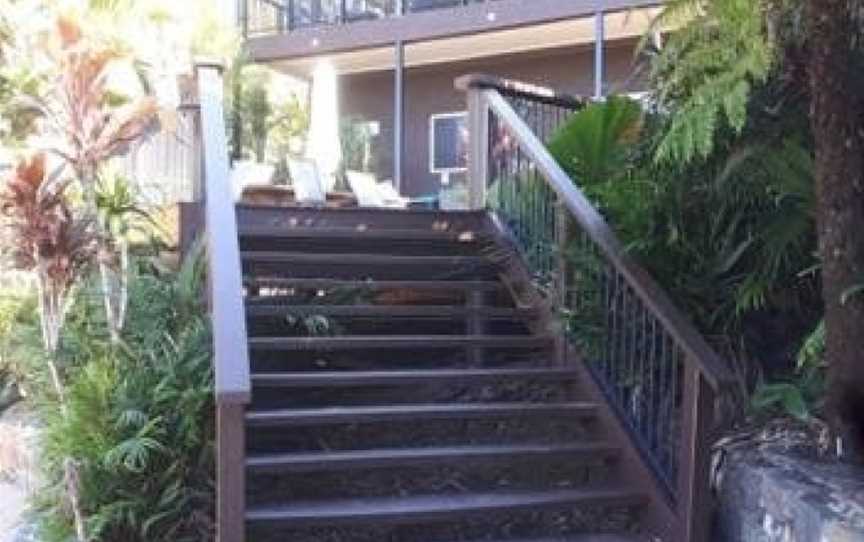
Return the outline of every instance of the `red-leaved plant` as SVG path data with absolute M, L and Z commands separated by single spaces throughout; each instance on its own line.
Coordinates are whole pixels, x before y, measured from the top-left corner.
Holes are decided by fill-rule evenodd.
M 62 329 L 74 296 L 74 289 L 94 259 L 98 244 L 90 221 L 76 217 L 67 202 L 63 185 L 47 175 L 45 154 L 38 154 L 20 163 L 0 191 L 0 226 L 6 255 L 17 269 L 33 273 L 37 281 L 42 338 L 49 370 L 62 415 L 67 413 L 65 388 L 58 363 L 58 353 Z M 64 460 L 64 479 L 75 523 L 78 540 L 82 542 L 86 540 L 83 514 L 79 506 L 78 470 L 72 457 Z
M 50 152 L 60 157 L 71 169 L 84 194 L 87 212 L 98 223 L 98 197 L 100 168 L 111 158 L 126 152 L 130 144 L 147 134 L 157 124 L 158 106 L 152 97 L 128 98 L 111 92 L 107 84 L 112 63 L 127 60 L 121 51 L 110 45 L 86 38 L 80 26 L 73 19 L 62 17 L 57 22 L 55 47 L 49 49 L 56 76 L 45 96 L 30 97 L 30 101 L 44 120 L 45 126 L 54 137 Z M 125 239 L 117 239 L 105 228 L 98 226 L 99 231 L 99 251 L 97 261 L 100 274 L 107 320 L 112 339 L 118 341 L 125 320 L 127 299 L 128 249 Z

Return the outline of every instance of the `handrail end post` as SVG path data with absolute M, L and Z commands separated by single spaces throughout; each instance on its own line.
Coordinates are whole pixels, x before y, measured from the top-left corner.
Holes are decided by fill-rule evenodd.
M 677 499 L 678 515 L 681 521 L 682 542 L 696 542 L 709 539 L 710 529 L 710 515 L 712 508 L 710 482 L 711 443 L 710 438 L 715 419 L 714 413 L 716 395 L 713 388 L 695 363 L 684 363 L 684 374 L 682 408 L 683 412 L 681 440 L 679 456 L 681 459 L 677 476 Z
M 479 88 L 473 87 L 468 89 L 467 96 L 469 131 L 468 171 L 469 197 L 469 209 L 474 210 L 483 210 L 486 206 L 486 191 L 489 174 L 488 166 L 489 154 L 489 119 L 488 106 L 484 91 Z
M 245 538 L 245 430 L 244 426 L 245 404 L 237 402 L 216 402 L 217 470 L 216 474 L 217 492 L 217 513 L 216 538 L 217 542 L 243 542 Z

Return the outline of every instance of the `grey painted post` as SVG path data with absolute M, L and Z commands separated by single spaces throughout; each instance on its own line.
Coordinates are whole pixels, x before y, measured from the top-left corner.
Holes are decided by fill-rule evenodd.
M 484 89 L 477 87 L 470 87 L 467 92 L 467 98 L 469 130 L 468 170 L 469 178 L 469 208 L 473 210 L 483 210 L 486 206 L 486 192 L 488 181 L 489 133 L 489 111 Z
M 603 98 L 605 94 L 604 85 L 605 87 L 605 54 L 604 50 L 605 34 L 605 15 L 602 11 L 598 11 L 595 15 L 595 64 L 594 68 L 595 90 L 594 97 L 599 100 Z
M 394 63 L 394 167 L 393 175 L 396 188 L 401 191 L 403 171 L 403 158 L 405 146 L 404 137 L 404 43 L 401 41 L 396 41 L 394 45 L 395 54 Z

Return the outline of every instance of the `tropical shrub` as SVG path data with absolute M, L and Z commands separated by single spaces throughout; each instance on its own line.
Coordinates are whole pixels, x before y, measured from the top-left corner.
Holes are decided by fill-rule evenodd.
M 796 369 L 793 375 L 769 383 L 761 381 L 753 395 L 752 404 L 758 413 L 779 413 L 807 423 L 823 413 L 826 384 L 825 345 L 825 327 L 823 321 L 805 341 L 798 355 Z
M 42 412 L 46 421 L 43 461 L 50 487 L 39 499 L 38 513 L 46 540 L 67 540 L 71 528 L 61 495 L 64 489 L 62 466 L 63 457 L 77 458 L 80 498 L 89 538 L 102 541 L 212 540 L 214 496 L 214 436 L 212 374 L 208 332 L 202 302 L 202 260 L 190 258 L 178 273 L 140 262 L 130 284 L 129 325 L 119 344 L 111 340 L 93 285 L 80 294 L 64 334 L 64 354 L 75 369 L 68 386 L 68 415 L 62 416 L 47 402 Z
M 814 220 L 811 145 L 801 100 L 783 103 L 790 115 L 775 115 L 770 107 L 779 97 L 779 82 L 752 88 L 749 95 L 751 112 L 740 132 L 728 130 L 714 134 L 711 153 L 706 159 L 684 164 L 656 160 L 658 147 L 668 135 L 670 114 L 661 110 L 645 112 L 633 101 L 617 97 L 590 106 L 573 116 L 550 141 L 550 150 L 578 185 L 608 218 L 627 248 L 648 268 L 698 326 L 725 353 L 743 363 L 736 364 L 752 387 L 764 370 L 779 364 L 792 370 L 797 347 L 820 317 Z

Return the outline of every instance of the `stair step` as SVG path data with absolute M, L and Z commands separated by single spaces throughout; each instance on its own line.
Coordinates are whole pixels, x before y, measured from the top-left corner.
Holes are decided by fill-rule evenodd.
M 492 542 L 648 542 L 649 539 L 639 535 L 598 534 L 582 534 L 578 535 L 569 535 L 565 537 L 543 538 L 519 539 L 511 539 L 491 541 Z M 489 541 L 476 541 L 479 542 L 491 542 Z
M 368 450 L 262 455 L 248 457 L 246 467 L 257 472 L 304 472 L 393 467 L 419 466 L 444 463 L 454 463 L 529 460 L 547 460 L 552 457 L 564 457 L 570 460 L 592 460 L 601 461 L 614 457 L 618 450 L 607 443 L 593 443 L 500 445 L 486 446 L 466 446 Z
M 464 319 L 473 316 L 491 320 L 522 319 L 535 315 L 536 311 L 530 309 L 487 307 L 469 307 L 438 305 L 296 305 L 289 306 L 279 305 L 266 305 L 262 303 L 247 307 L 247 316 L 252 317 L 285 316 L 289 310 L 291 314 L 304 314 L 337 317 L 372 318 L 393 318 Z
M 386 267 L 393 266 L 409 266 L 414 267 L 441 266 L 475 268 L 495 265 L 490 260 L 479 256 L 410 256 L 383 254 L 345 253 L 319 253 L 268 251 L 242 251 L 241 256 L 243 262 L 299 264 L 328 266 L 363 265 L 370 265 Z
M 552 344 L 552 338 L 547 336 L 527 335 L 487 335 L 470 336 L 466 335 L 406 335 L 386 336 L 377 335 L 373 336 L 300 337 L 255 337 L 248 340 L 250 350 L 285 351 L 310 350 L 378 349 L 399 349 L 412 348 L 433 349 L 469 347 L 504 348 L 536 348 L 547 347 Z
M 241 237 L 313 239 L 329 240 L 338 239 L 355 241 L 359 240 L 406 241 L 445 241 L 457 243 L 472 243 L 488 240 L 487 236 L 479 232 L 470 230 L 458 231 L 446 231 L 430 229 L 422 229 L 370 228 L 362 226 L 348 227 L 302 227 L 255 225 L 245 225 L 240 230 Z
M 309 426 L 330 424 L 390 422 L 399 421 L 417 421 L 451 419 L 486 419 L 533 416 L 571 416 L 591 419 L 596 413 L 596 404 L 583 402 L 545 403 L 507 402 L 509 403 L 461 403 L 388 405 L 384 406 L 342 407 L 330 407 L 314 409 L 297 409 L 255 410 L 247 412 L 246 417 L 248 426 Z
M 637 506 L 645 503 L 645 496 L 623 488 L 601 488 L 524 492 L 471 493 L 450 495 L 350 499 L 314 502 L 298 502 L 282 506 L 257 506 L 247 510 L 246 518 L 249 523 L 275 523 L 295 527 L 374 524 L 402 524 L 429 521 L 438 521 L 499 512 L 526 511 L 551 508 L 560 509 L 582 506 Z
M 575 379 L 578 373 L 572 368 L 527 368 L 525 369 L 452 369 L 418 370 L 306 372 L 266 373 L 252 374 L 253 386 L 260 387 L 289 387 L 293 388 L 314 387 L 347 387 L 452 383 L 458 384 L 507 380 L 548 379 L 565 381 Z
M 353 289 L 373 291 L 388 290 L 417 290 L 426 291 L 433 290 L 454 291 L 499 291 L 504 289 L 504 285 L 497 281 L 475 280 L 350 280 L 311 278 L 293 278 L 268 277 L 264 278 L 247 278 L 244 282 L 247 287 L 286 289 L 338 290 L 347 289 Z M 247 298 L 247 304 L 263 304 L 272 301 L 273 297 L 263 296 Z

